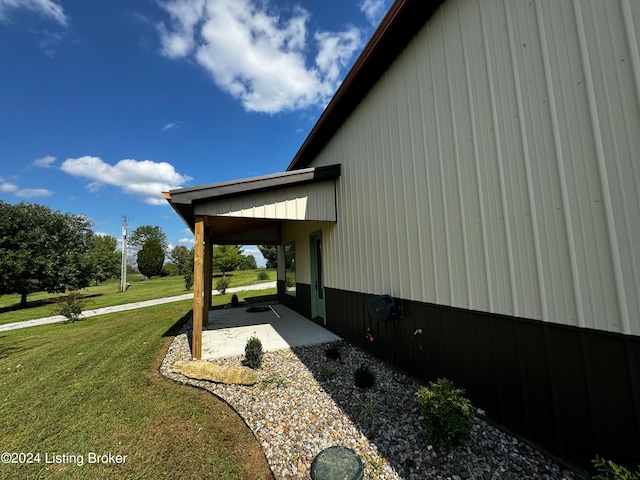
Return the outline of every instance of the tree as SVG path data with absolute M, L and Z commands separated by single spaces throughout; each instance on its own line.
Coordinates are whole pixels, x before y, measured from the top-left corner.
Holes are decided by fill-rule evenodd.
M 264 257 L 266 261 L 266 268 L 277 268 L 277 246 L 268 246 L 258 245 L 258 248 Z
M 241 257 L 241 261 L 237 268 L 240 270 L 252 270 L 257 269 L 257 263 L 254 256 L 252 255 L 242 255 Z
M 163 253 L 166 253 L 168 249 L 168 244 L 166 235 L 162 229 L 158 226 L 152 226 L 146 225 L 136 228 L 128 238 L 128 243 L 132 248 L 133 250 L 137 250 L 141 249 L 147 240 L 152 238 L 158 241 L 161 246 Z
M 214 269 L 218 270 L 224 274 L 229 271 L 235 270 L 242 260 L 242 250 L 240 245 L 216 245 L 213 250 L 213 265 Z
M 0 294 L 15 293 L 21 295 L 20 308 L 26 307 L 28 294 L 40 291 L 51 293 L 61 293 L 67 290 L 76 290 L 89 286 L 92 275 L 92 265 L 90 258 L 93 234 L 90 221 L 84 216 L 62 213 L 41 205 L 24 203 L 11 205 L 0 201 Z
M 137 255 L 137 260 L 138 268 L 141 274 L 147 277 L 153 277 L 158 275 L 161 273 L 165 255 L 162 245 L 154 238 L 148 238 L 139 251 Z
M 177 267 L 177 275 L 183 275 L 193 268 L 193 260 L 190 252 L 188 248 L 184 246 L 180 245 L 175 247 L 169 254 L 169 258 L 172 263 Z
M 95 235 L 92 240 L 92 246 L 90 254 L 90 259 L 92 266 L 93 278 L 96 284 L 117 276 L 120 274 L 121 262 L 121 252 L 117 252 L 117 238 L 107 235 Z

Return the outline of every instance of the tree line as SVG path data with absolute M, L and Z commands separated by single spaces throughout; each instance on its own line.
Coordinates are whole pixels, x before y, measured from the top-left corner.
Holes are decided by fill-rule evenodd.
M 60 293 L 77 290 L 115 278 L 119 277 L 122 261 L 117 239 L 111 236 L 95 234 L 91 228 L 93 223 L 85 216 L 55 211 L 46 206 L 26 203 L 9 204 L 0 200 L 0 294 L 20 294 L 20 308 L 26 307 L 28 295 L 37 292 Z M 170 252 L 165 232 L 159 226 L 142 226 L 135 229 L 128 239 L 140 273 L 148 278 L 163 275 L 185 275 L 193 269 L 194 249 L 176 245 Z M 256 269 L 257 265 L 254 256 L 244 254 L 240 245 L 216 245 L 213 252 L 214 269 L 224 274 L 237 269 Z

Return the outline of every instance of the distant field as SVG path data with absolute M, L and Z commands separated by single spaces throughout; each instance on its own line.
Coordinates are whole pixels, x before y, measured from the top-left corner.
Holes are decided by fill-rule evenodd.
M 140 281 L 138 275 L 129 275 L 127 279 L 131 286 L 126 292 L 119 292 L 120 280 L 114 280 L 84 289 L 81 292 L 87 297 L 85 309 L 93 309 L 179 295 L 189 293 L 185 288 L 183 276 L 160 277 L 149 280 Z M 57 315 L 55 299 L 61 296 L 41 292 L 28 296 L 28 307 L 24 309 L 19 309 L 20 296 L 14 295 L 0 295 L 0 324 L 4 324 Z M 226 274 L 231 278 L 230 287 L 246 286 L 276 280 L 276 269 L 258 269 L 257 270 L 237 271 Z M 269 274 L 269 280 L 258 280 L 258 273 L 265 271 Z M 216 279 L 221 275 L 216 273 L 213 280 L 215 289 Z
M 61 323 L 3 332 L 0 336 L 0 452 L 31 454 L 29 458 L 16 456 L 16 463 L 0 463 L 0 479 L 28 478 L 93 479 L 127 478 L 132 479 L 268 479 L 272 476 L 258 442 L 240 417 L 225 403 L 205 391 L 183 386 L 159 376 L 158 367 L 167 347 L 181 325 L 190 318 L 191 300 L 93 317 L 71 324 Z M 168 292 L 171 279 L 159 279 L 144 283 Z M 242 298 L 264 301 L 266 291 L 242 292 Z M 89 463 L 93 452 L 112 463 Z M 213 297 L 215 306 L 229 302 L 230 295 Z M 19 462 L 30 459 L 32 463 Z

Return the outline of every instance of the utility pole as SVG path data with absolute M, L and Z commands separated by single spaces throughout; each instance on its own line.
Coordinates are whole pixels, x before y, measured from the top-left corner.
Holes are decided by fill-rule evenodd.
M 123 292 L 127 290 L 126 273 L 127 275 L 127 216 L 123 215 L 122 240 L 122 251 L 121 274 L 121 282 L 120 291 Z

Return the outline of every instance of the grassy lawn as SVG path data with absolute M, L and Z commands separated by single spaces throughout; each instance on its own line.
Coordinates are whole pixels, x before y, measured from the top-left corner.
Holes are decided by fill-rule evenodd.
M 230 407 L 204 391 L 176 384 L 160 376 L 158 367 L 177 328 L 189 317 L 192 301 L 186 301 L 94 317 L 72 324 L 62 323 L 16 330 L 0 333 L 0 452 L 29 452 L 41 454 L 37 464 L 0 464 L 0 478 L 29 478 L 100 479 L 105 478 L 152 479 L 205 479 L 271 479 L 266 461 L 258 443 L 244 423 Z M 123 464 L 88 464 L 89 452 L 126 456 Z M 64 454 L 82 456 L 85 465 L 79 466 L 77 462 L 47 463 Z M 214 304 L 227 303 L 230 295 L 214 297 Z M 260 296 L 270 292 L 243 292 L 242 297 Z
M 131 275 L 127 278 L 131 286 L 126 292 L 119 292 L 120 280 L 114 280 L 95 286 L 83 289 L 82 293 L 88 297 L 84 309 L 92 309 L 184 294 L 189 293 L 185 288 L 183 276 L 162 277 L 154 278 L 150 280 L 138 281 L 139 275 Z M 61 296 L 41 292 L 29 296 L 27 309 L 18 309 L 20 298 L 15 295 L 0 295 L 0 324 L 3 324 L 57 315 L 54 299 Z M 231 279 L 230 288 L 244 286 L 276 280 L 276 269 L 257 269 L 259 270 L 235 271 L 227 274 Z M 266 271 L 269 276 L 269 280 L 258 280 L 258 273 L 262 271 Z M 217 278 L 222 275 L 216 273 L 213 280 L 214 286 Z

